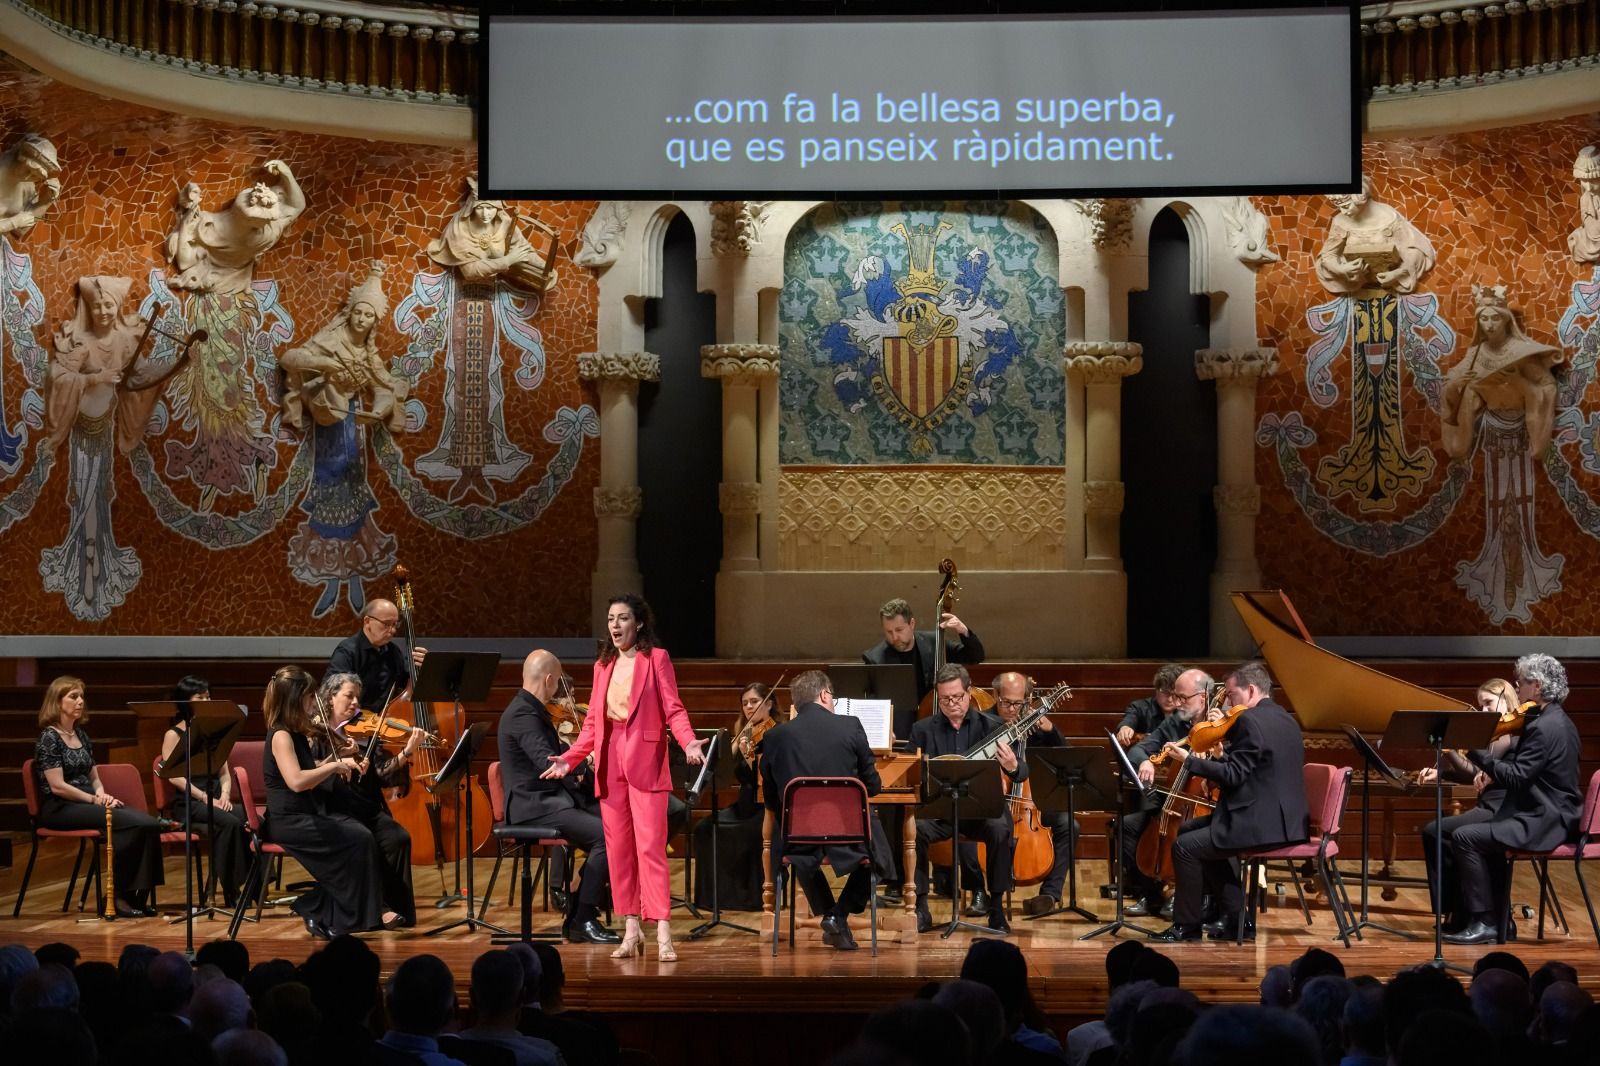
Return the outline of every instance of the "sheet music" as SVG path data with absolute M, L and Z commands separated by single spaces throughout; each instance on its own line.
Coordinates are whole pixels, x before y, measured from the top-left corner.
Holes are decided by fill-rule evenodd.
M 886 751 L 891 749 L 893 744 L 893 724 L 894 714 L 892 701 L 884 699 L 845 698 L 836 699 L 834 707 L 835 713 L 852 716 L 862 723 L 871 747 L 874 751 Z

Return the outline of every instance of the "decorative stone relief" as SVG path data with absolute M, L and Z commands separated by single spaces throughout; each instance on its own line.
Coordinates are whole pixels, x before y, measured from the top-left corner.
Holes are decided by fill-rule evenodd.
M 1371 180 L 1363 176 L 1361 193 L 1329 195 L 1328 199 L 1338 208 L 1316 262 L 1317 275 L 1328 292 L 1340 294 L 1379 289 L 1401 294 L 1411 293 L 1436 263 L 1436 252 L 1427 237 L 1394 208 L 1373 198 Z
M 725 515 L 754 515 L 760 513 L 760 499 L 761 487 L 758 482 L 721 482 L 719 486 L 719 504 L 720 512 Z
M 1280 256 L 1271 248 L 1268 219 L 1248 197 L 1238 196 L 1228 201 L 1223 208 L 1223 217 L 1226 227 L 1226 238 L 1230 252 L 1243 263 L 1253 267 L 1280 260 Z
M 995 569 L 1057 569 L 1063 565 L 1066 517 L 1064 484 L 1059 467 L 938 469 L 926 468 L 792 467 L 782 471 L 778 520 L 783 568 L 798 570 L 914 570 L 923 566 L 930 551 L 971 552 L 972 564 Z
M 1576 263 L 1600 263 L 1600 147 L 1589 145 L 1581 149 L 1574 163 L 1573 176 L 1580 186 L 1580 225 L 1569 236 L 1569 253 Z
M 61 169 L 54 144 L 39 134 L 26 133 L 7 151 L 0 155 L 0 234 L 13 234 L 18 238 L 25 237 L 59 197 L 61 186 L 59 176 Z
M 713 254 L 719 258 L 734 256 L 748 256 L 761 241 L 761 230 L 768 217 L 768 209 L 773 201 L 709 201 L 712 220 L 711 247 Z
M 1564 361 L 1562 350 L 1533 341 L 1520 328 L 1508 304 L 1505 287 L 1473 285 L 1476 317 L 1474 337 L 1463 358 L 1447 374 L 1440 405 L 1441 433 L 1446 452 L 1455 459 L 1466 459 L 1472 452 L 1480 412 L 1493 409 L 1508 417 L 1520 411 L 1525 416 L 1527 457 L 1537 461 L 1551 444 L 1558 385 L 1550 369 Z
M 701 351 L 701 373 L 704 378 L 720 378 L 734 384 L 759 385 L 762 380 L 776 377 L 779 372 L 778 346 L 759 344 L 718 344 L 702 346 Z
M 642 352 L 589 352 L 579 354 L 577 358 L 580 379 L 586 381 L 609 380 L 660 381 L 660 356 L 654 353 Z
M 600 271 L 617 261 L 625 247 L 625 235 L 631 212 L 629 201 L 609 200 L 601 203 L 582 231 L 579 240 L 579 249 L 571 258 L 576 265 Z
M 631 519 L 637 518 L 642 510 L 642 490 L 636 486 L 623 488 L 613 488 L 595 487 L 594 492 L 594 512 L 597 517 L 604 518 L 611 517 Z
M 1089 385 L 1114 384 L 1122 378 L 1138 373 L 1142 368 L 1142 345 L 1133 342 L 1082 341 L 1065 344 L 1063 354 L 1063 372 Z
M 1119 515 L 1124 509 L 1125 486 L 1122 481 L 1085 481 L 1083 485 L 1085 513 L 1093 515 Z
M 1089 225 L 1091 243 L 1098 249 L 1125 250 L 1131 246 L 1133 213 L 1138 201 L 1130 198 L 1095 198 L 1068 200 L 1071 204 L 1083 214 Z
M 1195 366 L 1197 377 L 1202 380 L 1215 380 L 1220 385 L 1235 383 L 1253 383 L 1263 377 L 1277 374 L 1280 368 L 1275 347 L 1257 347 L 1234 349 L 1201 349 L 1195 353 Z
M 255 261 L 274 246 L 306 206 L 304 195 L 286 162 L 271 159 L 262 170 L 273 182 L 259 181 L 240 192 L 229 206 L 216 212 L 202 209 L 200 186 L 189 182 L 179 195 L 177 220 L 166 240 L 165 252 L 176 273 L 166 281 L 170 289 L 226 295 L 242 292 L 251 286 Z
M 429 244 L 428 253 L 433 262 L 456 269 L 466 282 L 488 282 L 500 278 L 525 291 L 541 293 L 556 282 L 556 272 L 551 265 L 555 255 L 556 237 L 554 230 L 537 220 L 516 214 L 504 201 L 479 199 L 476 177 L 467 177 L 465 181 L 466 193 L 458 209 L 447 223 L 441 236 Z M 545 251 L 538 251 L 518 226 L 519 221 L 533 227 Z
M 1213 504 L 1217 514 L 1254 516 L 1260 514 L 1260 487 L 1255 484 L 1220 484 L 1213 487 Z

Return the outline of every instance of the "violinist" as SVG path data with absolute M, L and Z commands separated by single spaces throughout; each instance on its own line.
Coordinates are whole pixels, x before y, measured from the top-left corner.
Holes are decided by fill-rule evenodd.
M 1029 916 L 1050 914 L 1059 908 L 1069 865 L 1073 860 L 1079 827 L 1064 811 L 1039 813 L 1043 827 L 1050 830 L 1054 862 L 1041 884 L 1039 894 L 1023 903 L 1023 912 Z M 996 676 L 994 684 L 996 714 L 1006 726 L 1013 725 L 1021 717 L 1032 694 L 1032 680 L 1020 673 L 1008 671 Z M 1045 714 L 1031 734 L 1021 739 L 1015 748 L 1019 764 L 1026 762 L 1026 749 L 1066 747 L 1066 741 Z M 991 906 L 1000 907 L 999 902 L 992 902 Z
M 1467 760 L 1506 792 L 1490 818 L 1454 828 L 1449 840 L 1454 859 L 1459 914 L 1467 917 L 1465 928 L 1444 938 L 1452 944 L 1481 944 L 1499 939 L 1499 923 L 1509 903 L 1505 856 L 1508 850 L 1547 851 L 1572 839 L 1579 822 L 1583 799 L 1579 778 L 1580 737 L 1561 703 L 1568 693 L 1567 673 L 1559 661 L 1544 653 L 1534 653 L 1517 659 L 1514 676 L 1518 703 L 1530 701 L 1535 705 L 1524 714 L 1520 740 L 1513 751 L 1498 754 L 1494 746 L 1469 752 Z
M 427 651 L 422 648 L 407 648 L 405 641 L 396 638 L 401 623 L 399 610 L 393 601 L 381 598 L 368 601 L 362 610 L 358 632 L 340 643 L 330 657 L 327 673 L 355 674 L 361 682 L 361 709 L 382 712 L 384 701 L 400 694 L 408 688 L 415 671 L 423 662 Z
M 1219 758 L 1193 754 L 1174 741 L 1163 747 L 1169 758 L 1189 767 L 1191 774 L 1213 783 L 1219 790 L 1213 813 L 1182 825 L 1172 850 L 1176 882 L 1173 926 L 1156 938 L 1168 941 L 1197 940 L 1202 934 L 1203 898 L 1208 895 L 1219 904 L 1219 917 L 1204 930 L 1215 939 L 1233 939 L 1244 916 L 1243 886 L 1236 857 L 1241 851 L 1304 842 L 1310 834 L 1303 774 L 1304 750 L 1302 729 L 1290 714 L 1270 698 L 1272 680 L 1264 663 L 1253 661 L 1238 666 L 1224 681 L 1225 705 L 1236 713 Z M 1246 938 L 1253 938 L 1253 930 L 1245 929 Z
M 712 832 L 716 833 L 718 904 L 724 909 L 747 911 L 760 910 L 763 876 L 761 850 L 763 811 L 756 795 L 763 742 L 770 729 L 778 724 L 774 711 L 774 695 L 765 683 L 753 682 L 742 691 L 737 721 L 729 735 L 735 758 L 734 771 L 740 794 L 732 806 L 720 809 L 715 823 L 706 818 L 695 826 L 694 853 L 699 858 L 695 870 L 695 904 L 707 908 L 712 907 L 708 860 L 712 854 Z
M 1130 761 L 1137 767 L 1138 777 L 1147 786 L 1154 783 L 1157 772 L 1152 760 L 1169 742 L 1183 741 L 1188 735 L 1191 726 L 1203 716 L 1211 692 L 1222 693 L 1209 674 L 1199 669 L 1180 670 L 1172 678 L 1165 694 L 1161 689 L 1162 675 L 1158 672 L 1156 697 L 1171 709 L 1128 753 Z M 1152 816 L 1161 806 L 1161 794 L 1152 791 L 1146 794 L 1141 810 L 1124 813 L 1122 821 L 1122 889 L 1124 897 L 1133 896 L 1134 902 L 1125 908 L 1125 914 L 1134 917 L 1170 916 L 1171 904 L 1166 901 L 1163 882 L 1141 871 L 1138 864 L 1139 842 Z
M 1127 706 L 1116 733 L 1117 740 L 1125 748 L 1131 747 L 1139 737 L 1151 734 L 1174 711 L 1173 693 L 1184 668 L 1177 663 L 1165 663 L 1157 670 L 1153 678 L 1153 695 L 1134 700 Z
M 521 687 L 503 712 L 498 727 L 498 746 L 507 823 L 549 825 L 586 855 L 575 897 L 571 898 L 562 931 L 569 941 L 581 943 L 617 944 L 622 938 L 599 922 L 599 914 L 609 889 L 608 857 L 597 799 L 576 775 L 550 780 L 540 776 L 551 760 L 569 748 L 560 738 L 548 707 L 562 689 L 562 666 L 553 654 L 540 648 L 524 658 Z
M 318 759 L 333 756 L 358 759 L 361 769 L 348 779 L 336 779 L 327 800 L 328 810 L 349 815 L 371 831 L 384 858 L 382 894 L 386 904 L 402 917 L 401 925 L 414 926 L 416 914 L 412 881 L 412 842 L 410 833 L 391 816 L 384 789 L 410 786 L 409 765 L 416 750 L 428 739 L 425 730 L 413 727 L 406 733 L 402 749 L 390 755 L 381 742 L 355 741 L 345 730 L 360 713 L 361 682 L 354 674 L 328 673 L 318 691 L 318 702 L 328 713 L 329 732 L 316 737 L 312 748 Z

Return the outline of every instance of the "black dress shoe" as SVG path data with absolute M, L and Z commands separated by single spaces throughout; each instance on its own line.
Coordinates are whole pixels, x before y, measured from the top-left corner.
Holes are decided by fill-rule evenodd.
M 1232 916 L 1204 926 L 1203 931 L 1209 939 L 1219 941 L 1232 941 L 1238 939 L 1237 933 L 1239 921 L 1244 920 L 1239 916 Z M 1246 921 L 1244 929 L 1243 940 L 1247 942 L 1253 942 L 1255 938 L 1255 923 Z
M 559 889 L 551 891 L 551 899 L 553 908 L 561 913 L 565 914 L 569 913 L 569 905 L 571 901 L 569 893 Z
M 609 944 L 621 944 L 622 936 L 606 928 L 596 918 L 580 923 L 574 923 L 564 928 L 564 933 L 567 940 L 574 943 Z
M 916 919 L 916 929 L 919 934 L 931 931 L 933 927 L 933 920 L 930 911 L 925 903 L 918 903 L 915 909 Z
M 302 916 L 307 933 L 314 939 L 327 940 L 333 939 L 331 933 L 313 918 L 308 916 Z
M 1496 942 L 1499 938 L 1499 931 L 1482 920 L 1475 920 L 1460 932 L 1445 936 L 1443 940 L 1454 945 L 1473 945 Z
M 1151 939 L 1162 942 L 1179 942 L 1198 941 L 1202 939 L 1202 932 L 1200 927 L 1174 924 L 1166 930 L 1151 937 Z
M 1059 900 L 1053 896 L 1042 893 L 1025 901 L 1023 907 L 1024 914 L 1030 916 L 1039 916 L 1051 914 L 1059 907 Z
M 993 904 L 991 897 L 986 891 L 978 890 L 973 893 L 971 900 L 964 912 L 966 916 L 977 917 L 988 915 Z
M 1124 915 L 1130 917 L 1154 917 L 1160 914 L 1162 904 L 1158 901 L 1146 899 L 1141 899 L 1124 905 Z
M 1003 908 L 997 905 L 989 912 L 987 924 L 990 931 L 1000 935 L 1008 935 L 1012 933 L 1012 928 L 1004 912 Z
M 858 946 L 845 920 L 833 915 L 821 919 L 821 925 L 824 943 L 838 950 L 845 951 L 857 950 Z

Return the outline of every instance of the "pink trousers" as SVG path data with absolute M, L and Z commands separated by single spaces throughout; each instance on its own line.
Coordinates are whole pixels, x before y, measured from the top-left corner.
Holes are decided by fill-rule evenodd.
M 600 801 L 602 825 L 609 865 L 613 910 L 618 915 L 636 914 L 651 922 L 670 918 L 670 876 L 667 858 L 667 792 L 638 789 L 628 783 L 621 753 L 623 731 L 632 726 L 631 719 L 624 723 L 608 723 L 601 762 L 604 770 Z

